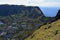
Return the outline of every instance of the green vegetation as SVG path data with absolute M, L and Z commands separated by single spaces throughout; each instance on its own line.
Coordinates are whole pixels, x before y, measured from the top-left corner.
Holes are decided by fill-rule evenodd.
M 46 23 L 52 18 L 41 16 L 43 15 L 36 17 L 38 18 L 36 18 L 31 17 L 33 18 L 27 17 L 29 16 L 24 14 L 24 13 L 20 14 L 16 14 L 3 17 L 1 15 L 0 19 L 1 23 L 2 23 L 4 24 L 0 24 L 0 29 L 2 29 L 4 30 L 0 33 L 5 32 L 7 33 L 5 34 L 7 34 L 11 33 L 12 35 L 11 34 L 12 38 L 13 38 L 17 40 L 23 40 L 30 35 L 42 25 L 45 23 Z M 4 36 L 3 38 L 4 34 L 2 37 L 3 40 Z M 31 13 L 31 15 L 32 15 L 32 14 Z M 46 19 L 45 20 L 45 18 L 46 18 Z M 8 37 L 7 36 L 7 38 L 8 38 Z M 10 39 L 11 39 L 11 38 L 10 37 Z
M 0 40 L 4 39 L 5 40 L 23 40 L 27 37 L 31 35 L 33 32 L 41 27 L 41 25 L 47 24 L 47 23 L 55 18 L 51 17 L 53 18 L 49 17 L 45 17 L 39 7 L 35 6 L 36 7 L 32 6 L 34 7 L 28 6 L 29 7 L 25 6 L 19 6 L 15 5 L 17 6 L 11 5 L 12 6 L 7 5 L 5 6 L 1 6 L 1 10 L 0 11 L 2 15 L 4 14 L 6 16 L 0 16 L 0 34 L 2 37 L 0 37 L 1 38 L 3 38 Z M 3 9 L 6 8 L 6 10 Z M 50 27 L 51 26 L 47 27 L 50 28 Z M 45 29 L 46 29 L 46 28 L 45 27 Z M 3 35 L 1 35 L 1 34 L 2 34 Z M 33 37 L 33 36 L 32 35 L 32 37 Z

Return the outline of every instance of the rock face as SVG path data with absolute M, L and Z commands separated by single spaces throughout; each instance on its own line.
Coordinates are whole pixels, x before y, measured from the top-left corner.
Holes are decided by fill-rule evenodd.
M 59 10 L 56 16 L 56 19 L 60 19 L 60 10 Z

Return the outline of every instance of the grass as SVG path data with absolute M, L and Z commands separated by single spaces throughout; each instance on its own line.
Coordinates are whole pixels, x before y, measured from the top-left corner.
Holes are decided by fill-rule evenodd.
M 25 39 L 26 40 L 60 40 L 60 20 L 58 20 L 50 24 L 47 24 L 40 27 L 42 28 L 40 28 L 34 32 L 33 33 L 32 35 Z

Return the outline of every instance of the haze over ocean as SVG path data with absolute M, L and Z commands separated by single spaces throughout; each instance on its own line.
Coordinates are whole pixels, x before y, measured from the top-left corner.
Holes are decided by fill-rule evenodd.
M 56 16 L 56 15 L 58 11 L 59 9 L 60 11 L 60 7 L 40 7 L 40 8 L 45 16 L 49 16 L 52 17 Z

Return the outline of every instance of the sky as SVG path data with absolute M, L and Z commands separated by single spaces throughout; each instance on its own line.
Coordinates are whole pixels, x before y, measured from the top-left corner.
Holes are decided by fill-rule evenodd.
M 47 16 L 55 16 L 60 8 L 60 0 L 0 0 L 0 5 L 2 5 L 2 4 L 10 4 L 11 5 L 13 4 L 13 5 L 25 5 L 25 6 L 39 6 L 44 14 Z M 53 7 L 53 8 L 47 8 L 47 7 Z M 43 6 L 44 8 L 42 8 Z M 56 8 L 54 8 L 55 6 Z M 46 8 L 45 7 L 46 7 Z
M 58 7 L 60 6 L 60 0 L 0 0 L 0 4 L 11 4 L 20 5 L 33 6 L 40 6 L 51 7 L 55 7 L 53 6 Z
M 51 17 L 55 17 L 57 15 L 58 11 L 60 8 L 60 7 L 40 7 L 40 8 L 45 16 Z

